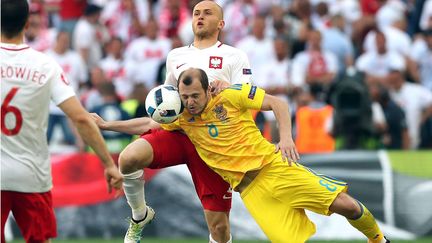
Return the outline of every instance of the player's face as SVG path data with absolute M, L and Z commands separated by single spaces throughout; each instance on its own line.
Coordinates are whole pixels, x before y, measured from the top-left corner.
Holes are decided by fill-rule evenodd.
M 179 87 L 179 91 L 182 102 L 184 106 L 191 115 L 198 115 L 202 113 L 205 108 L 207 104 L 209 95 L 207 91 L 202 88 L 201 84 L 198 80 L 194 79 L 192 83 L 190 85 L 186 85 L 182 82 L 180 82 Z
M 195 7 L 193 11 L 193 16 L 192 25 L 195 36 L 204 39 L 214 35 L 218 34 L 223 27 L 223 21 L 221 17 L 220 9 L 218 7 L 214 2 L 208 1 L 199 2 Z

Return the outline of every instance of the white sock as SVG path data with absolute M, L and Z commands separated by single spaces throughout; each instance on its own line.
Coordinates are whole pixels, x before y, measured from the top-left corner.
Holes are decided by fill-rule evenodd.
M 130 206 L 132 210 L 132 217 L 135 221 L 139 221 L 143 219 L 146 215 L 147 211 L 145 199 L 144 188 L 144 181 L 143 176 L 144 172 L 143 170 L 139 170 L 132 173 L 127 174 L 123 174 L 124 179 L 123 186 L 125 194 L 127 201 Z
M 213 239 L 210 233 L 209 236 L 209 243 L 219 243 Z
M 213 239 L 210 233 L 209 238 L 209 243 L 219 243 Z M 230 233 L 230 239 L 225 243 L 232 243 L 232 236 Z
M 232 235 L 230 233 L 230 237 L 229 240 L 225 243 L 232 243 Z

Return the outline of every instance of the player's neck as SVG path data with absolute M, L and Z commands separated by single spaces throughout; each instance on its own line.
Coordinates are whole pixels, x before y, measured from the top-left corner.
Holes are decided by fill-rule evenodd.
M 210 47 L 214 45 L 218 42 L 217 38 L 213 39 L 200 39 L 196 37 L 195 38 L 193 44 L 195 48 L 200 49 L 204 49 Z
M 1 37 L 1 41 L 2 43 L 13 44 L 17 45 L 25 43 L 24 42 L 24 33 L 22 33 L 18 35 L 17 36 L 12 38 L 8 38 L 2 34 Z

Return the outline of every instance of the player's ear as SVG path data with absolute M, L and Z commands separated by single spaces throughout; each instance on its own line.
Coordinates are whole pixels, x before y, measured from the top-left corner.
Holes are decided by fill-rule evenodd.
M 224 20 L 220 20 L 219 23 L 218 29 L 221 30 L 224 28 L 225 24 Z

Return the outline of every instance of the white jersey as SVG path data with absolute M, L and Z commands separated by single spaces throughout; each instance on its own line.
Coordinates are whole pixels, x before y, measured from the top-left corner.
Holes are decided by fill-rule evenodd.
M 167 71 L 165 84 L 170 84 L 176 86 L 178 78 L 181 72 L 189 68 L 199 68 L 205 71 L 208 77 L 210 83 L 215 80 L 220 80 L 228 82 L 232 84 L 241 83 L 251 83 L 251 71 L 249 62 L 247 56 L 243 51 L 222 43 L 218 41 L 216 44 L 208 48 L 202 49 L 195 48 L 193 45 L 186 46 L 174 49 L 168 54 L 166 65 Z
M 165 60 L 171 48 L 171 43 L 168 39 L 164 38 L 160 38 L 153 40 L 146 37 L 141 37 L 131 42 L 125 52 L 126 72 L 126 77 L 130 80 L 135 83 L 141 83 L 145 84 L 148 89 L 152 88 L 156 85 L 157 74 L 159 67 Z
M 25 44 L 13 45 L 1 43 L 0 55 L 1 69 L 1 171 L 1 190 L 8 190 L 22 192 L 45 192 L 50 190 L 52 186 L 51 171 L 46 134 L 47 128 L 49 104 L 51 99 L 57 105 L 75 95 L 60 66 L 52 59 L 44 54 L 34 50 Z

